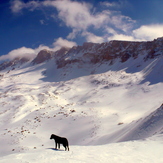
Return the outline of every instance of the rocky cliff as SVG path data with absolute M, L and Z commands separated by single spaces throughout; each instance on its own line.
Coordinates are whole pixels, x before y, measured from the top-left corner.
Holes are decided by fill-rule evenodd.
M 39 64 L 47 61 L 53 59 L 51 58 L 55 59 L 58 68 L 59 68 L 63 67 L 69 64 L 76 63 L 78 64 L 83 63 L 88 63 L 95 64 L 101 62 L 106 62 L 106 61 L 113 65 L 114 61 L 114 60 L 119 59 L 120 62 L 125 62 L 130 58 L 136 59 L 139 56 L 143 56 L 143 60 L 146 61 L 149 59 L 152 59 L 163 54 L 163 37 L 150 41 L 139 42 L 127 41 L 118 41 L 114 40 L 109 42 L 98 44 L 100 43 L 85 43 L 81 46 L 75 46 L 71 48 L 62 48 L 59 50 L 55 52 L 47 50 L 46 49 L 39 52 L 36 57 L 32 62 L 34 64 Z M 2 70 L 8 67 L 13 66 L 17 64 L 22 64 L 28 61 L 30 61 L 24 58 L 15 58 L 14 60 L 6 62 L 0 64 L 0 70 Z

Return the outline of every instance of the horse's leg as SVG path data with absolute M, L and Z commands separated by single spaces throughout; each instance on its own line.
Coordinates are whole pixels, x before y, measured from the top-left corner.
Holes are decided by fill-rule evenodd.
M 55 149 L 57 149 L 57 142 L 55 140 Z
M 67 148 L 67 147 L 64 143 L 63 145 L 65 149 L 66 152 Z

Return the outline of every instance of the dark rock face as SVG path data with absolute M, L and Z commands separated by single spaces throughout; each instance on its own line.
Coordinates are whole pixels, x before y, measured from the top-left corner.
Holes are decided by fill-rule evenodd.
M 27 58 L 20 58 L 16 57 L 18 58 L 13 59 L 15 60 L 3 62 L 4 63 L 0 64 L 0 71 L 5 69 L 9 67 L 11 67 L 13 69 L 15 68 L 13 67 L 19 64 L 20 65 L 25 63 L 29 61 L 29 59 Z
M 125 62 L 130 58 L 136 59 L 138 56 L 143 55 L 144 61 L 147 61 L 148 59 L 152 59 L 158 56 L 163 54 L 163 38 L 159 38 L 153 41 L 142 42 L 124 41 L 112 41 L 105 43 L 100 44 L 96 43 L 84 43 L 83 46 L 79 46 L 71 48 L 64 56 L 62 54 L 62 58 L 58 58 L 57 60 L 58 68 L 64 67 L 65 65 L 75 63 L 73 62 L 85 63 L 85 62 L 94 64 L 97 63 L 105 61 L 109 61 L 111 63 L 116 59 L 120 58 L 120 62 Z
M 52 58 L 52 56 L 53 52 L 45 49 L 43 50 L 41 50 L 36 57 L 32 62 L 34 63 L 32 64 L 38 64 L 48 60 Z

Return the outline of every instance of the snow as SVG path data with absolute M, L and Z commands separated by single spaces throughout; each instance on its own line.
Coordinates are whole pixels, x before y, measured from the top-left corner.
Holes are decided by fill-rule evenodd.
M 85 163 L 89 162 L 96 163 L 96 162 L 101 163 L 106 163 L 108 162 L 117 163 L 121 162 L 126 163 L 132 163 L 130 162 L 139 163 L 159 163 L 163 162 L 162 152 L 163 148 L 163 140 L 161 135 L 161 140 L 156 140 L 158 139 L 153 140 L 131 141 L 123 143 L 115 143 L 106 145 L 92 146 L 71 146 L 70 151 L 68 152 L 61 149 L 62 150 L 55 150 L 52 148 L 33 149 L 26 152 L 25 153 L 13 154 L 6 156 L 1 157 L 1 158 L 0 162 L 5 163 L 3 162 L 8 162 L 10 159 L 12 162 L 19 163 L 35 163 L 39 162 L 41 163 L 52 162 L 63 163 L 61 162 L 76 163 Z
M 14 162 L 18 163 L 37 162 L 43 163 L 55 161 L 56 162 L 69 162 L 73 163 L 88 162 L 108 162 L 117 163 L 121 162 L 126 163 L 155 163 L 159 163 L 163 162 L 162 152 L 163 148 L 162 107 L 163 86 L 162 79 L 162 58 L 153 59 L 143 63 L 141 56 L 135 60 L 131 59 L 121 64 L 117 59 L 112 66 L 108 63 L 90 65 L 86 63 L 82 65 L 72 64 L 62 68 L 58 69 L 53 60 L 37 65 L 26 64 L 9 71 L 9 69 L 1 71 L 0 88 L 0 140 L 1 144 L 0 155 L 0 162 Z M 57 135 L 66 137 L 69 141 L 70 147 L 70 152 L 64 151 L 63 147 L 59 150 L 54 149 L 54 141 L 50 140 L 50 136 L 52 133 Z

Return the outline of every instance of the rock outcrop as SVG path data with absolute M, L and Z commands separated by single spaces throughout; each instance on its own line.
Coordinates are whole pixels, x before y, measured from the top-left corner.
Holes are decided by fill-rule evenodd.
M 45 62 L 49 60 L 54 59 L 56 63 L 58 68 L 61 68 L 69 64 L 78 63 L 76 64 L 86 63 L 97 64 L 95 63 L 109 62 L 110 64 L 114 63 L 114 60 L 119 59 L 120 62 L 125 62 L 130 58 L 132 57 L 134 59 L 138 58 L 138 56 L 143 56 L 144 61 L 163 55 L 163 37 L 150 41 L 144 41 L 140 42 L 130 41 L 118 41 L 114 40 L 109 42 L 98 44 L 100 43 L 85 43 L 81 46 L 75 46 L 71 48 L 66 48 L 64 47 L 59 50 L 55 52 L 51 51 L 45 49 L 40 51 L 36 57 L 32 62 L 32 64 L 39 64 Z M 17 59 L 12 60 L 14 61 L 5 62 L 1 64 L 0 65 L 0 70 L 2 70 L 17 63 Z M 22 61 L 19 60 L 20 63 L 27 62 L 22 60 L 21 58 Z

